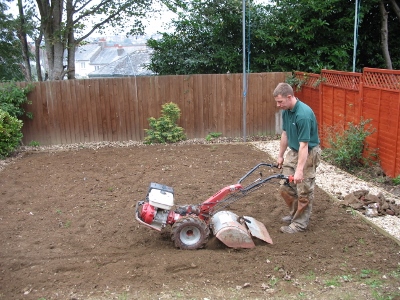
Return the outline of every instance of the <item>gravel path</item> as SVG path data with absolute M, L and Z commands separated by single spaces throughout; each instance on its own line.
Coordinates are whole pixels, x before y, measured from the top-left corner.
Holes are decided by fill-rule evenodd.
M 370 194 L 378 195 L 380 192 L 384 195 L 386 199 L 394 201 L 398 204 L 400 204 L 400 199 L 394 195 L 370 183 L 364 181 L 344 171 L 322 161 L 317 169 L 317 173 L 316 184 L 340 203 L 343 197 L 355 191 L 364 189 L 369 191 Z M 400 218 L 396 216 L 392 216 L 388 215 L 375 217 L 368 217 L 360 213 L 361 216 L 368 222 L 374 225 L 384 233 L 393 238 L 400 244 Z M 275 158 L 279 151 L 279 140 L 263 142 L 254 142 L 253 144 L 258 148 L 266 152 Z

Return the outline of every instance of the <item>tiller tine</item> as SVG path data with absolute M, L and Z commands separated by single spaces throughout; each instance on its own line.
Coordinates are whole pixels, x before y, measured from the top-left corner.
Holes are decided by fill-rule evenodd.
M 272 244 L 272 241 L 264 225 L 260 222 L 250 217 L 246 217 L 240 218 L 235 214 L 229 211 L 221 211 L 213 215 L 211 219 L 210 225 L 214 235 L 223 243 L 227 246 L 233 248 L 252 248 L 256 246 L 252 239 L 252 235 L 265 241 Z M 239 221 L 243 219 L 243 223 Z
M 270 244 L 274 244 L 264 224 L 251 217 L 247 216 L 243 216 L 244 221 L 252 236 L 256 237 Z

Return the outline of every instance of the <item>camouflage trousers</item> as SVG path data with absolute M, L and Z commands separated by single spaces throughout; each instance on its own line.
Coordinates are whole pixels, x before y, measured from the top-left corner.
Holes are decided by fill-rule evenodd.
M 321 150 L 318 145 L 309 151 L 308 157 L 303 171 L 304 179 L 301 183 L 294 184 L 294 183 L 285 184 L 282 182 L 279 188 L 279 192 L 289 208 L 290 214 L 292 217 L 292 224 L 300 231 L 304 231 L 308 226 L 311 214 L 314 197 L 314 193 L 316 170 L 320 162 L 321 156 Z M 290 149 L 286 155 L 282 169 L 282 174 L 287 175 L 294 175 L 298 161 L 298 152 Z

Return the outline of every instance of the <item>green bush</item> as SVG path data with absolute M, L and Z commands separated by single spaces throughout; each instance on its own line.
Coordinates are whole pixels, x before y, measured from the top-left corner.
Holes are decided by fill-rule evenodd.
M 187 139 L 182 127 L 177 126 L 176 122 L 179 118 L 181 113 L 179 108 L 175 103 L 170 102 L 162 105 L 161 117 L 157 119 L 150 117 L 148 120 L 150 129 L 145 129 L 146 134 L 145 141 L 144 139 L 145 144 L 160 143 L 172 143 Z
M 210 141 L 215 138 L 219 138 L 222 134 L 223 133 L 216 132 L 212 132 L 208 134 L 205 139 L 208 141 Z
M 25 87 L 18 87 L 15 82 L 4 82 L 0 83 L 0 107 L 3 111 L 7 112 L 12 116 L 18 118 L 22 117 L 24 115 L 29 116 L 27 117 L 32 118 L 32 114 L 25 112 L 24 107 L 23 109 L 23 104 L 27 103 L 28 104 L 32 104 L 27 98 L 28 93 L 33 90 L 33 86 L 34 85 L 30 84 Z
M 23 136 L 21 130 L 22 126 L 22 122 L 8 113 L 0 109 L 0 158 L 3 158 L 11 154 L 19 145 Z
M 370 124 L 371 120 L 361 120 L 359 124 L 355 125 L 350 122 L 346 130 L 340 130 L 336 127 L 327 128 L 327 140 L 331 148 L 324 149 L 323 154 L 324 159 L 333 164 L 345 170 L 350 172 L 356 169 L 370 164 L 372 160 L 376 155 L 376 151 L 368 148 L 368 145 L 364 139 L 376 131 Z

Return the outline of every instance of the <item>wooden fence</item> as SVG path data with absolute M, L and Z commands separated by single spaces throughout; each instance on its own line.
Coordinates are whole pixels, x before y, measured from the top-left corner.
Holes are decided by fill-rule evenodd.
M 149 117 L 159 118 L 162 104 L 172 101 L 178 105 L 182 113 L 178 125 L 184 128 L 188 138 L 204 138 L 207 134 L 219 132 L 226 137 L 243 137 L 243 107 L 242 74 L 166 76 L 95 79 L 43 82 L 35 83 L 35 90 L 28 95 L 32 103 L 26 109 L 34 113 L 34 120 L 24 120 L 23 135 L 25 144 L 35 141 L 43 145 L 81 143 L 85 142 L 143 140 Z M 296 76 L 305 80 L 301 90 L 296 91 L 296 96 L 312 107 L 316 114 L 322 139 L 322 146 L 327 146 L 324 138 L 327 127 L 340 125 L 345 127 L 348 122 L 358 124 L 361 119 L 371 119 L 376 132 L 366 139 L 371 148 L 377 148 L 382 167 L 388 176 L 394 177 L 400 174 L 400 71 L 365 68 L 362 74 L 356 73 L 322 70 L 321 75 L 296 72 Z M 284 81 L 289 73 L 256 73 L 248 75 L 248 84 L 246 120 L 246 136 L 272 134 L 279 132 L 280 117 L 272 95 L 274 89 L 278 83 Z
M 388 176 L 395 177 L 400 174 L 400 71 L 365 68 L 362 73 L 356 73 L 322 70 L 321 75 L 296 72 L 296 77 L 305 81 L 305 83 L 300 90 L 296 91 L 296 96 L 306 103 L 315 111 L 318 121 L 323 146 L 328 146 L 325 139 L 327 128 L 334 126 L 341 126 L 345 128 L 348 123 L 359 124 L 361 120 L 371 120 L 372 127 L 377 131 L 367 138 L 367 142 L 372 149 L 377 149 L 382 168 Z
M 161 76 L 93 79 L 44 82 L 35 82 L 35 89 L 27 96 L 33 103 L 25 108 L 34 114 L 33 120 L 25 119 L 23 129 L 23 142 L 27 144 L 33 141 L 43 145 L 81 143 L 85 142 L 143 140 L 145 135 L 144 129 L 149 128 L 148 117 L 160 117 L 162 103 L 175 102 L 181 110 L 181 117 L 177 124 L 184 128 L 188 138 L 205 138 L 207 134 L 219 132 L 226 137 L 243 137 L 243 107 L 242 74 L 220 74 L 218 75 Z M 246 136 L 275 133 L 277 109 L 272 94 L 274 89 L 278 83 L 284 81 L 288 73 L 256 73 L 248 75 L 248 84 L 246 120 Z

